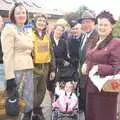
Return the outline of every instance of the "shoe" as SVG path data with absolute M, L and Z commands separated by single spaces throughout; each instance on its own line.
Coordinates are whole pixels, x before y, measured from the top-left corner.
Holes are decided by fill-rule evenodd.
M 32 120 L 45 120 L 42 112 L 42 108 L 37 108 L 33 109 L 33 111 L 31 115 Z
M 39 116 L 37 115 L 32 115 L 32 120 L 40 120 Z
M 31 118 L 31 113 L 33 112 L 29 111 L 31 112 L 24 113 L 23 118 L 22 120 L 30 120 Z
M 32 115 L 32 119 L 30 120 L 45 120 L 44 116 L 39 114 L 34 115 L 36 114 Z

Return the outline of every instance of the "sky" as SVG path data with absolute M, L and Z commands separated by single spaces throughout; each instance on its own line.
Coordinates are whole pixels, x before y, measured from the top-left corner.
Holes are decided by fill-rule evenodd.
M 52 9 L 56 9 L 61 10 L 65 12 L 68 12 L 77 10 L 80 6 L 84 5 L 86 6 L 90 9 L 95 11 L 96 13 L 97 14 L 102 11 L 104 10 L 108 10 L 110 12 L 114 15 L 117 20 L 118 16 L 120 16 L 120 7 L 119 0 L 40 0 L 43 1 L 46 7 Z

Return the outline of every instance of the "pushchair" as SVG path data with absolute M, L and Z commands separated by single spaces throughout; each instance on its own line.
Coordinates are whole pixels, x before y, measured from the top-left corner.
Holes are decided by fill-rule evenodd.
M 77 94 L 79 90 L 78 89 L 76 83 L 72 81 L 68 82 L 57 82 L 56 85 L 55 89 L 54 98 L 52 104 L 52 120 L 80 120 L 80 113 L 79 115 L 80 110 L 79 112 L 78 101 L 79 101 L 77 95 L 79 94 Z

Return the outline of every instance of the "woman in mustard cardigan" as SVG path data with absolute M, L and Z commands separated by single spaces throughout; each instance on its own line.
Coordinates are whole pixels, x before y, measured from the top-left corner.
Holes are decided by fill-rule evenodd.
M 55 74 L 54 70 L 55 70 L 54 62 L 53 58 L 53 54 L 51 41 L 47 32 L 47 20 L 45 16 L 43 15 L 37 15 L 34 20 L 35 26 L 36 27 L 32 29 L 32 34 L 34 46 L 33 53 L 34 71 L 34 102 L 33 117 L 31 118 L 36 119 L 40 117 L 40 106 L 44 98 L 46 91 L 47 84 L 46 83 L 49 78 L 49 75 L 51 80 L 54 80 Z

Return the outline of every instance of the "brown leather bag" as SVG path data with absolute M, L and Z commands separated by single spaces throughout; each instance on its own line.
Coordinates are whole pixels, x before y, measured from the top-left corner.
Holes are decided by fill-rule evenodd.
M 0 116 L 5 116 L 6 114 L 6 108 L 5 110 L 6 106 L 7 92 L 5 91 L 0 91 Z M 20 110 L 23 110 L 25 108 L 26 104 L 25 100 L 21 98 L 19 98 L 19 104 L 18 102 Z
M 5 107 L 7 95 L 8 94 L 4 91 L 0 91 L 0 116 L 5 116 L 6 112 Z

